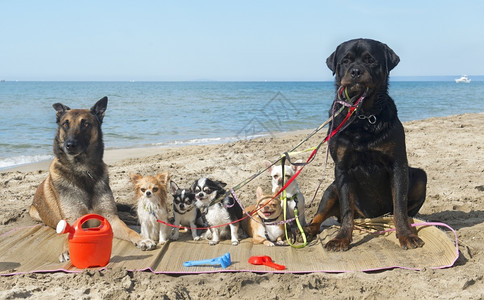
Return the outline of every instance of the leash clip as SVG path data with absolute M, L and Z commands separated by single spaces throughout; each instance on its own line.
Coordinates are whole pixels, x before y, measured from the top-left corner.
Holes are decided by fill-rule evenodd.
M 376 123 L 377 119 L 375 115 L 371 115 L 367 116 L 363 115 L 358 115 L 358 118 L 362 120 L 365 119 L 367 119 L 370 124 L 373 125 Z

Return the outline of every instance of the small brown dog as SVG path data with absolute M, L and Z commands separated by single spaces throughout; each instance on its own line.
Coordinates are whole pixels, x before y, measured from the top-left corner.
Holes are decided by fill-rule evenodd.
M 283 211 L 281 205 L 281 201 L 279 198 L 275 198 L 271 195 L 264 195 L 263 190 L 259 186 L 256 191 L 257 199 L 257 204 L 249 206 L 246 209 L 248 213 L 254 213 L 253 218 L 245 219 L 244 222 L 244 227 L 249 236 L 253 238 L 253 244 L 263 244 L 267 246 L 284 245 L 283 236 L 284 238 L 284 228 L 282 224 L 276 225 L 272 224 L 283 221 Z
M 141 236 L 146 239 L 150 239 L 154 241 L 158 241 L 159 244 L 165 244 L 169 239 L 170 231 L 170 227 L 157 221 L 160 220 L 166 223 L 168 222 L 168 214 L 167 197 L 169 177 L 168 172 L 154 176 L 143 176 L 140 174 L 131 174 L 130 176 L 135 188 L 136 194 L 136 201 L 137 213 L 141 228 Z
M 109 179 L 107 167 L 103 161 L 104 146 L 102 138 L 101 124 L 107 107 L 107 97 L 103 97 L 90 109 L 71 109 L 63 104 L 57 103 L 53 105 L 55 110 L 58 127 L 54 142 L 54 149 L 55 157 L 50 166 L 48 176 L 37 188 L 29 213 L 32 218 L 56 229 L 58 222 L 64 219 L 71 224 L 83 215 L 90 213 L 100 214 L 108 220 L 113 230 L 114 237 L 130 241 L 143 250 L 153 248 L 153 241 L 143 239 L 138 233 L 131 229 L 118 217 L 117 210 L 113 195 L 109 185 Z M 68 240 L 66 235 L 63 251 L 59 257 L 60 262 L 69 261 Z

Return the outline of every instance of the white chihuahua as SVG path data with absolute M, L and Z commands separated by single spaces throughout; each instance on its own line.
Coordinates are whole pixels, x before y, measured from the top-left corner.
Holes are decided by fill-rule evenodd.
M 295 218 L 294 209 L 297 204 L 298 214 L 298 218 L 302 226 L 306 226 L 305 211 L 305 199 L 303 195 L 300 190 L 299 186 L 295 180 L 285 189 L 287 200 L 287 219 Z M 282 165 L 277 165 L 271 166 L 271 162 L 267 161 L 265 163 L 272 178 L 272 192 L 275 193 L 282 188 Z M 290 178 L 300 169 L 300 167 L 294 166 L 287 166 L 286 164 L 284 169 L 285 175 L 284 182 L 287 183 Z

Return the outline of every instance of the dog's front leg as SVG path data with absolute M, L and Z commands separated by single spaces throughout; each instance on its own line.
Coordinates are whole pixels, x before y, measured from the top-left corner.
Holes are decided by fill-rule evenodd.
M 197 241 L 200 240 L 200 237 L 197 232 L 197 226 L 195 222 L 193 221 L 191 221 L 190 224 L 192 236 L 193 240 Z
M 174 218 L 174 222 L 173 225 L 175 226 L 174 229 L 173 234 L 171 239 L 174 240 L 178 240 L 179 238 L 179 229 L 181 229 L 177 226 L 180 226 L 180 218 L 178 214 L 175 214 Z
M 231 244 L 235 246 L 239 244 L 238 234 L 239 224 L 240 223 L 234 223 L 236 224 L 231 224 L 229 225 L 231 233 Z
M 394 209 L 393 216 L 396 229 L 396 234 L 400 244 L 403 249 L 423 247 L 424 243 L 418 236 L 417 234 L 412 231 L 408 222 L 408 167 L 406 163 L 396 164 L 397 166 L 394 171 L 392 183 L 393 201 L 393 205 Z
M 356 194 L 352 189 L 352 185 L 351 180 L 348 175 L 340 171 L 336 171 L 336 176 L 337 180 L 336 184 L 338 188 L 339 192 L 339 198 L 341 222 L 341 227 L 338 233 L 335 238 L 331 240 L 325 245 L 325 249 L 332 251 L 345 251 L 349 249 L 349 246 L 352 240 L 352 235 L 354 224 L 354 206 Z
M 310 223 L 310 224 L 304 227 L 304 231 L 310 241 L 318 234 L 322 223 L 331 216 L 339 216 L 340 212 L 339 203 L 339 197 L 336 184 L 334 181 L 325 191 L 321 200 L 316 214 Z
M 209 242 L 210 245 L 217 245 L 219 243 L 220 239 L 220 232 L 219 228 L 211 228 L 210 230 L 212 234 L 212 238 Z
M 301 192 L 299 192 L 298 195 L 297 199 L 298 199 L 297 205 L 298 213 L 298 218 L 302 226 L 306 226 L 305 207 L 305 199 Z
M 169 240 L 171 227 L 167 225 L 162 223 L 158 223 L 159 227 L 159 244 L 163 245 L 164 244 Z M 161 220 L 168 224 L 168 221 L 166 217 L 163 221 L 163 219 Z
M 66 262 L 70 260 L 69 251 L 69 247 L 68 238 L 67 235 L 63 244 L 63 248 L 62 253 L 58 256 L 59 262 Z
M 135 245 L 142 250 L 151 250 L 156 248 L 156 242 L 150 239 L 143 239 L 142 236 L 135 231 L 131 229 L 117 216 L 113 216 L 108 219 L 111 225 L 113 232 L 114 237 L 124 240 L 131 241 Z

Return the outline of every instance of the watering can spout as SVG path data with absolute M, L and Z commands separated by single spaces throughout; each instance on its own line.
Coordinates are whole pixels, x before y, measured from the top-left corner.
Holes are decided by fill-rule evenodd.
M 73 234 L 75 230 L 74 229 L 73 227 L 68 224 L 66 220 L 62 220 L 57 224 L 56 231 L 59 234 L 64 234 L 68 233 Z

